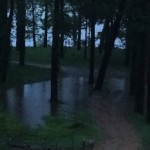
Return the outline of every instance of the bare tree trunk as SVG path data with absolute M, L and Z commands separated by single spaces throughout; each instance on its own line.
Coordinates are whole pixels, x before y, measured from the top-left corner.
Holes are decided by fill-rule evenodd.
M 137 53 L 136 67 L 135 74 L 136 75 L 135 78 L 135 93 L 134 97 L 135 101 L 135 109 L 134 107 L 135 112 L 142 114 L 144 113 L 144 105 L 145 89 L 145 37 L 144 33 L 140 33 L 142 34 L 139 34 L 138 47 L 136 54 Z
M 16 48 L 18 52 L 19 50 L 19 62 L 20 66 L 24 66 L 25 62 L 25 21 L 26 23 L 25 18 L 25 0 L 17 0 L 17 39 Z
M 81 14 L 79 10 L 78 23 L 78 35 L 77 48 L 79 50 L 81 50 L 81 24 L 82 26 L 81 19 Z
M 52 53 L 52 57 L 51 61 L 52 59 L 51 66 L 51 102 L 53 103 L 57 103 L 58 101 L 58 75 L 59 59 L 59 14 L 60 0 L 55 0 L 54 5 L 54 15 L 53 30 L 53 38 Z
M 118 12 L 116 16 L 116 20 L 115 20 L 114 24 L 112 24 L 110 28 L 109 35 L 107 38 L 105 45 L 105 49 L 104 53 L 100 67 L 98 74 L 97 80 L 95 85 L 94 90 L 101 90 L 103 85 L 104 80 L 107 68 L 109 61 L 109 59 L 111 55 L 112 50 L 114 47 L 114 42 L 116 38 L 120 27 L 120 23 L 122 19 L 123 14 L 126 4 L 126 0 L 121 0 L 118 8 Z
M 107 33 L 109 30 L 109 21 L 106 19 L 102 33 L 100 38 L 100 42 L 99 53 L 101 54 L 104 49 L 105 44 L 106 40 L 106 36 L 109 34 Z
M 64 0 L 61 0 L 60 3 L 60 55 L 63 60 L 64 57 Z
M 95 9 L 94 5 L 95 7 L 95 0 L 91 1 L 93 2 L 92 10 L 91 25 L 91 38 L 90 53 L 90 65 L 89 70 L 90 68 L 89 73 L 89 84 L 92 85 L 93 85 L 94 81 L 94 74 L 95 60 L 95 22 L 96 24 L 95 17 L 95 12 L 94 7 Z
M 47 0 L 45 0 L 45 13 L 44 26 L 44 46 L 46 49 L 47 45 L 47 39 L 48 25 L 48 21 L 47 23 L 48 17 L 48 5 Z
M 75 10 L 73 8 L 73 25 L 74 23 L 73 28 L 73 37 L 74 47 L 78 46 L 77 45 L 77 23 L 76 18 L 77 18 Z
M 35 5 L 34 7 L 35 3 L 34 5 L 34 0 L 31 1 L 32 5 L 32 20 L 33 28 L 32 32 L 33 36 L 33 47 L 37 47 L 36 40 L 36 27 L 35 14 Z
M 86 17 L 85 28 L 85 37 L 84 50 L 84 59 L 88 58 L 87 57 L 87 33 L 88 25 L 88 21 Z
M 13 19 L 14 11 L 14 0 L 10 0 L 10 12 L 8 20 L 8 36 L 10 37 L 8 37 L 10 45 L 11 47 L 11 32 Z
M 9 52 L 9 46 L 8 31 L 7 15 L 7 7 L 8 1 L 6 0 L 4 1 L 0 1 L 0 21 L 1 19 L 0 24 L 0 44 L 1 42 L 0 47 L 0 82 L 4 82 L 6 81 L 7 73 L 8 66 Z

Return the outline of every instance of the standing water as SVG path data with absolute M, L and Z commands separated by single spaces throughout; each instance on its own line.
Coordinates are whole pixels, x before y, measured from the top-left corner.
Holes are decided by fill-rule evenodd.
M 33 127 L 39 124 L 43 124 L 43 120 L 41 119 L 45 116 L 50 115 L 64 116 L 69 117 L 74 111 L 81 110 L 85 107 L 87 102 L 86 101 L 88 97 L 88 93 L 89 89 L 87 85 L 87 78 L 83 77 L 64 77 L 66 78 L 61 78 L 59 81 L 59 99 L 61 103 L 52 107 L 50 101 L 50 96 L 51 98 L 50 91 L 51 91 L 50 86 L 50 81 L 42 82 L 38 83 L 28 84 L 15 88 L 10 89 L 5 92 L 3 97 L 4 103 L 3 102 L 5 110 L 6 109 L 14 115 L 19 119 Z

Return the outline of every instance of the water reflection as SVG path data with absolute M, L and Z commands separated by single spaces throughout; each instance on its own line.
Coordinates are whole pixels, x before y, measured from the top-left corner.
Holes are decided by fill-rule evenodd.
M 87 101 L 88 98 L 90 93 L 88 85 L 88 80 L 87 78 L 83 76 L 79 77 L 67 77 L 59 79 L 59 100 L 63 103 L 61 103 L 57 105 L 52 105 L 50 102 L 50 96 L 51 98 L 50 91 L 51 91 L 50 86 L 50 81 L 31 84 L 24 85 L 17 88 L 13 88 L 7 91 L 0 96 L 4 98 L 3 99 L 4 103 L 3 102 L 4 108 L 5 108 L 25 123 L 26 123 L 33 127 L 39 124 L 43 124 L 43 122 L 42 118 L 47 115 L 60 116 L 70 117 L 73 113 L 74 111 L 86 109 L 88 104 Z M 111 97 L 110 100 L 112 99 L 115 102 L 119 101 L 123 91 L 125 82 L 124 78 L 112 78 L 114 77 L 107 79 L 105 83 L 104 90 Z
M 5 94 L 4 102 L 5 108 L 6 108 L 13 114 L 24 122 L 30 125 L 30 126 L 34 126 L 40 124 L 44 123 L 43 122 L 42 120 L 43 116 L 50 115 L 50 114 L 55 116 L 58 115 L 68 116 L 72 114 L 75 110 L 79 109 L 83 109 L 83 105 L 85 105 L 85 101 L 86 101 L 88 96 L 88 92 L 87 79 L 83 77 L 74 78 L 72 77 L 66 77 L 68 78 L 64 78 L 60 79 L 59 84 L 59 95 L 60 101 L 63 103 L 53 106 L 51 105 L 49 99 L 50 101 L 50 82 L 51 81 L 32 84 L 28 84 L 14 89 L 15 88 L 8 90 Z

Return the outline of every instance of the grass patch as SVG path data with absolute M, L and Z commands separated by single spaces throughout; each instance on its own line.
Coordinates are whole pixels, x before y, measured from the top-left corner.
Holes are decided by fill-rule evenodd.
M 89 66 L 90 55 L 89 54 L 89 48 L 87 51 L 87 58 L 85 59 L 83 58 L 84 50 L 85 49 L 78 50 L 75 48 L 64 48 L 65 55 L 64 59 L 60 59 L 60 64 L 64 66 L 68 66 L 84 68 L 88 68 Z M 41 64 L 51 64 L 51 49 L 50 47 L 46 48 L 39 47 L 37 48 L 31 48 L 27 47 L 26 50 L 26 62 Z M 126 50 L 114 49 L 112 53 L 111 59 L 110 60 L 110 64 L 111 66 L 116 68 L 120 68 L 124 67 L 124 63 L 125 51 Z M 98 67 L 99 67 L 100 62 L 101 58 L 101 54 L 100 56 L 99 51 L 96 47 L 95 56 L 95 66 Z M 12 52 L 12 60 L 18 61 L 18 56 L 19 58 L 18 52 L 13 49 Z
M 113 68 L 117 70 L 124 70 L 125 68 L 125 50 L 123 49 L 115 49 L 112 51 L 112 55 L 110 59 L 110 66 Z
M 3 113 L 1 110 L 0 115 L 0 123 L 1 121 L 0 128 L 0 149 L 5 148 L 10 138 L 11 138 L 13 143 L 22 143 L 30 145 L 41 145 L 43 144 L 48 146 L 55 147 L 57 142 L 58 147 L 65 148 L 71 147 L 78 148 L 82 146 L 82 144 L 83 140 L 96 139 L 98 134 L 96 129 L 94 125 L 89 118 L 87 119 L 83 113 L 76 113 L 74 117 L 72 119 L 57 117 L 52 117 L 48 116 L 44 118 L 45 122 L 45 126 L 43 127 L 39 126 L 38 128 L 34 129 L 32 129 L 24 125 L 18 121 L 12 116 L 11 116 L 7 113 Z
M 134 116 L 133 114 L 132 120 L 134 124 L 134 125 L 136 128 L 138 132 L 138 134 L 142 140 L 143 144 L 143 150 L 148 150 L 150 146 L 150 124 L 146 123 L 145 118 L 143 116 L 135 114 Z
M 25 65 L 24 67 L 20 67 L 19 65 L 15 64 L 10 64 L 10 66 L 8 72 L 8 76 L 7 83 L 2 86 L 4 88 L 13 87 L 11 86 L 16 86 L 28 83 L 39 82 L 39 81 L 50 80 L 50 69 L 47 69 L 33 66 L 29 66 Z
M 51 60 L 51 53 L 50 55 L 51 50 L 50 50 L 51 48 L 50 47 L 46 48 L 39 47 L 35 48 L 30 47 L 26 47 L 26 62 L 32 63 L 43 64 L 50 64 Z M 18 61 L 19 59 L 19 52 L 14 49 L 16 48 L 13 48 L 12 51 L 11 56 L 11 60 Z

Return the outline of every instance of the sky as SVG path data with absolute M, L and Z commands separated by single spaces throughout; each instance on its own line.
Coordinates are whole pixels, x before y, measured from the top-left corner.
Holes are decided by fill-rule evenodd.
M 72 38 L 69 37 L 68 36 L 64 42 L 64 45 L 68 47 L 71 47 L 73 44 Z M 103 28 L 103 24 L 100 25 L 96 24 L 95 27 L 95 34 L 97 37 L 98 32 L 101 32 Z M 118 37 L 115 42 L 115 46 L 119 47 L 120 48 L 125 48 L 122 42 Z M 48 44 L 51 45 L 52 43 L 52 29 L 48 30 Z M 32 47 L 33 46 L 33 42 L 31 37 L 30 39 L 26 39 L 25 45 L 28 47 Z M 85 38 L 85 30 L 82 30 L 81 33 L 81 40 L 84 40 Z M 12 38 L 12 46 L 16 46 L 16 39 L 17 38 Z M 96 40 L 95 43 L 95 45 L 97 48 L 100 43 L 100 40 Z M 12 32 L 13 36 L 14 37 L 15 37 L 16 32 L 16 28 L 14 28 Z M 42 34 L 41 35 L 45 32 L 41 29 L 40 29 L 38 34 Z M 37 39 L 37 43 L 40 44 L 42 44 L 39 39 Z

